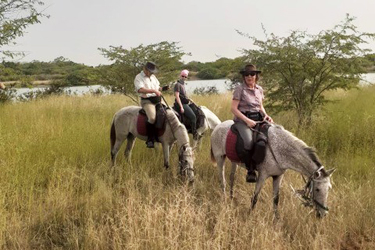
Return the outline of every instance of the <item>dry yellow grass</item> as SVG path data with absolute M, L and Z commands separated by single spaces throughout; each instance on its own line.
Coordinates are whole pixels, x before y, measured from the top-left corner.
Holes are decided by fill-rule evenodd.
M 271 181 L 263 189 L 255 211 L 249 212 L 250 201 L 254 186 L 244 182 L 245 172 L 242 168 L 237 173 L 234 200 L 226 199 L 220 191 L 216 168 L 210 163 L 209 150 L 209 135 L 205 136 L 195 164 L 197 178 L 194 186 L 187 186 L 178 176 L 175 148 L 171 154 L 172 169 L 163 169 L 161 150 L 147 150 L 143 142 L 138 141 L 134 149 L 131 163 L 124 161 L 123 154 L 119 155 L 116 168 L 110 170 L 109 131 L 112 115 L 120 108 L 131 103 L 126 97 L 118 95 L 110 96 L 56 97 L 25 103 L 0 105 L 0 245 L 2 249 L 375 249 L 375 201 L 372 147 L 374 143 L 373 128 L 375 113 L 365 105 L 372 105 L 370 88 L 369 94 L 354 91 L 338 103 L 330 104 L 324 114 L 325 118 L 316 117 L 314 126 L 306 131 L 300 131 L 299 137 L 317 148 L 324 164 L 338 169 L 333 178 L 333 189 L 329 195 L 330 214 L 322 220 L 316 219 L 309 209 L 303 207 L 290 191 L 289 185 L 300 188 L 303 184 L 299 174 L 287 171 L 281 191 L 280 212 L 281 219 L 273 221 Z M 361 124 L 356 136 L 342 139 L 341 134 L 348 134 L 350 124 L 345 124 L 340 117 L 339 109 L 357 100 L 359 94 L 367 102 L 359 104 L 368 114 L 360 117 Z M 233 118 L 229 111 L 231 94 L 206 97 L 192 97 L 196 102 L 209 108 L 223 120 Z M 289 121 L 291 114 L 281 114 L 273 118 L 291 130 L 296 130 Z M 172 96 L 168 96 L 167 101 L 172 104 Z M 356 138 L 364 134 L 365 141 Z M 342 117 L 350 116 L 347 109 Z

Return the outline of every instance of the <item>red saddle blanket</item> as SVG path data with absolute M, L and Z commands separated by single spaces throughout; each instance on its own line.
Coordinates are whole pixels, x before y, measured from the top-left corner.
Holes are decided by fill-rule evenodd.
M 225 147 L 226 155 L 231 161 L 241 163 L 241 161 L 236 151 L 236 149 L 237 135 L 231 131 L 231 129 L 230 128 L 227 135 Z
M 147 136 L 147 127 L 146 129 L 147 116 L 144 114 L 138 114 L 137 121 L 137 130 L 138 134 L 143 136 Z M 158 137 L 162 136 L 164 134 L 165 130 L 165 126 L 164 125 L 163 129 L 157 129 L 157 133 Z

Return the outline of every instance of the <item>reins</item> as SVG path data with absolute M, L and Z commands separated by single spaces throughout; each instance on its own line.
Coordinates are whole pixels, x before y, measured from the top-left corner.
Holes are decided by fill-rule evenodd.
M 186 143 L 182 145 L 181 146 L 179 149 L 179 163 L 180 171 L 183 172 L 187 170 L 195 171 L 194 170 L 192 167 L 189 166 L 186 166 L 187 164 L 184 165 L 182 164 L 186 162 L 186 160 L 182 159 L 183 154 L 182 147 L 189 143 Z M 171 129 L 172 134 L 175 139 L 177 140 L 177 138 L 172 127 L 170 120 L 168 119 L 168 115 L 166 109 L 164 108 L 162 104 L 161 103 L 162 107 L 163 112 L 164 111 L 166 118 L 167 121 Z M 165 96 L 161 95 L 162 98 L 169 109 L 171 109 L 164 97 Z M 182 166 L 184 166 L 185 167 L 183 169 Z
M 314 204 L 323 209 L 326 211 L 329 211 L 329 208 L 325 206 L 319 202 L 315 199 L 313 190 L 314 188 L 314 183 L 320 181 L 315 179 L 314 180 L 314 175 L 320 171 L 325 167 L 323 166 L 321 166 L 311 174 L 307 182 L 306 183 L 305 188 L 301 191 L 303 191 L 302 196 L 305 202 L 303 203 L 305 206 L 309 206 L 312 207 L 313 205 Z

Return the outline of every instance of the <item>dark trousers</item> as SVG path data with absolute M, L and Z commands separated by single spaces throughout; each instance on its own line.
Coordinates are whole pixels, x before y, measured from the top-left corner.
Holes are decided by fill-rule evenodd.
M 196 126 L 197 118 L 194 112 L 190 107 L 188 104 L 183 104 L 184 114 L 183 114 L 190 122 L 191 128 L 193 135 L 196 131 Z M 181 113 L 180 111 L 180 107 L 176 102 L 175 104 L 175 109 L 178 110 L 179 113 Z

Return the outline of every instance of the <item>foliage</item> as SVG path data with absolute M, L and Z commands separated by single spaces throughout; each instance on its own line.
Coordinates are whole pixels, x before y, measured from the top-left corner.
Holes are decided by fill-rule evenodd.
M 214 86 L 205 86 L 207 87 L 203 87 L 195 88 L 193 92 L 196 95 L 208 95 L 217 94 L 219 93 L 217 88 Z
M 44 4 L 41 0 L 0 0 L 0 48 L 6 45 L 15 44 L 14 40 L 18 37 L 24 36 L 25 29 L 29 26 L 33 24 L 40 23 L 40 19 L 47 16 L 41 12 L 36 9 Z M 13 57 L 22 53 L 15 52 L 11 51 L 5 51 L 1 50 L 2 57 L 7 56 Z
M 68 86 L 91 85 L 95 83 L 98 76 L 97 69 L 83 64 L 75 63 L 64 57 L 59 57 L 50 62 L 42 62 L 36 61 L 24 63 L 3 61 L 0 65 L 0 79 L 3 81 L 16 81 L 23 87 L 32 84 L 32 82 L 40 80 L 46 80 L 50 81 L 59 80 L 61 85 Z
M 196 75 L 201 79 L 217 79 L 222 78 L 222 75 L 221 75 L 219 70 L 213 67 L 207 67 L 203 69 Z
M 354 18 L 347 15 L 346 19 L 340 24 L 329 30 L 322 31 L 316 35 L 311 35 L 301 31 L 292 31 L 288 37 L 278 37 L 272 34 L 264 41 L 249 36 L 259 48 L 258 50 L 252 49 L 242 51 L 248 62 L 254 63 L 263 71 L 264 75 L 262 84 L 267 87 L 269 105 L 277 110 L 295 110 L 298 115 L 300 124 L 305 122 L 309 123 L 312 113 L 325 102 L 324 93 L 329 90 L 338 89 L 349 89 L 357 85 L 360 78 L 360 74 L 366 72 L 364 65 L 366 65 L 364 56 L 369 50 L 361 48 L 361 45 L 367 43 L 365 39 L 374 38 L 375 34 L 359 32 L 353 24 Z
M 178 47 L 176 42 L 170 42 L 164 41 L 159 43 L 147 45 L 140 45 L 135 48 L 126 49 L 121 46 L 117 47 L 111 45 L 109 49 L 99 48 L 103 55 L 114 63 L 113 64 L 101 67 L 98 71 L 100 76 L 97 83 L 108 86 L 113 90 L 130 95 L 135 94 L 134 85 L 134 79 L 137 74 L 141 72 L 147 61 L 152 61 L 156 63 L 159 73 L 157 73 L 157 77 L 161 84 L 162 85 L 171 83 L 175 79 L 178 74 L 178 71 L 182 68 L 181 57 L 187 54 Z
M 15 99 L 16 95 L 16 90 L 12 88 L 7 88 L 3 90 L 1 88 L 0 91 L 0 103 L 4 103 L 9 102 Z
M 210 134 L 204 135 L 201 149 L 195 152 L 195 172 L 198 181 L 192 186 L 187 185 L 179 178 L 177 148 L 171 148 L 171 167 L 167 171 L 162 167 L 163 159 L 161 150 L 146 150 L 144 142 L 136 140 L 130 162 L 120 154 L 115 168 L 109 170 L 109 126 L 114 113 L 120 108 L 132 103 L 119 95 L 74 97 L 56 96 L 35 102 L 1 105 L 0 120 L 0 142 L 3 150 L 0 159 L 1 179 L 0 243 L 3 249 L 292 249 L 375 249 L 375 195 L 373 191 L 375 183 L 375 173 L 373 169 L 375 140 L 373 140 L 375 116 L 374 101 L 375 87 L 359 91 L 352 89 L 346 93 L 337 90 L 336 102 L 331 102 L 319 117 L 313 117 L 314 125 L 298 136 L 310 145 L 316 147 L 319 155 L 326 168 L 336 167 L 328 200 L 330 211 L 329 216 L 317 222 L 310 208 L 304 208 L 290 190 L 290 186 L 297 188 L 305 186 L 301 176 L 291 171 L 286 171 L 284 179 L 288 185 L 282 185 L 280 192 L 280 220 L 274 220 L 272 205 L 272 181 L 267 181 L 257 208 L 249 213 L 253 189 L 245 181 L 246 170 L 238 166 L 235 190 L 235 203 L 221 192 L 217 172 L 210 159 Z M 193 101 L 212 110 L 222 121 L 233 118 L 230 111 L 231 94 L 212 96 L 196 96 Z M 294 132 L 297 128 L 289 121 L 287 113 L 275 118 L 279 120 L 283 119 L 289 130 Z M 230 176 L 230 164 L 226 164 L 226 176 Z M 170 103 L 174 96 L 165 96 Z

